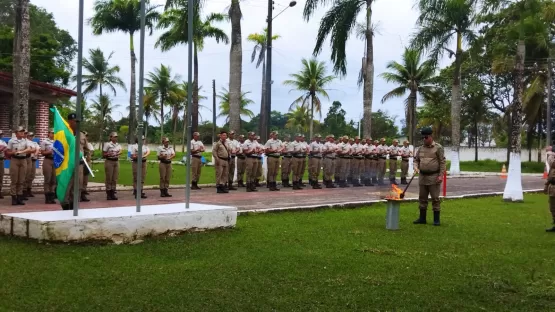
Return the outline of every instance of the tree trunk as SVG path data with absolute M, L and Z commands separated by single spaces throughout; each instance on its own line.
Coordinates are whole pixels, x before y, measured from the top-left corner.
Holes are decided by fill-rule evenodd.
M 266 115 L 266 109 L 267 111 L 266 102 L 266 61 L 264 58 L 262 65 L 262 92 L 260 109 L 259 120 L 259 133 L 261 137 L 262 140 L 269 138 L 267 132 L 264 137 L 265 130 L 267 125 L 265 125 Z
M 523 201 L 523 196 L 521 170 L 521 140 L 522 118 L 522 105 L 524 81 L 524 63 L 526 51 L 525 42 L 523 39 L 519 39 L 517 47 L 514 74 L 514 92 L 512 108 L 512 122 L 510 148 L 511 152 L 509 166 L 509 172 L 503 196 L 503 200 L 516 201 Z
M 240 108 L 242 76 L 242 54 L 241 21 L 242 14 L 240 7 L 239 0 L 232 0 L 232 1 L 229 11 L 231 22 L 231 41 L 230 58 L 229 93 L 230 110 L 229 115 L 229 128 L 237 131 L 241 131 Z
M 176 141 L 177 128 L 178 116 L 178 104 L 175 104 L 173 108 L 172 116 L 173 122 L 173 133 L 174 149 L 175 151 Z M 184 128 L 183 132 L 187 133 L 186 132 L 186 129 Z M 194 129 L 193 131 L 195 131 Z
M 163 95 L 161 95 L 160 100 L 160 105 L 161 113 L 160 118 L 161 124 L 161 142 L 164 136 L 164 100 L 165 100 Z
M 134 49 L 134 43 L 133 32 L 130 35 L 130 45 L 131 67 L 131 72 L 130 95 L 130 104 L 129 127 L 128 142 L 134 142 L 135 137 L 136 125 L 136 114 L 135 110 L 136 96 L 136 65 L 137 61 Z
M 192 99 L 193 103 L 192 108 L 192 132 L 198 131 L 199 113 L 199 101 L 198 78 L 199 80 L 198 73 L 198 55 L 197 46 L 195 43 L 194 48 L 194 73 L 193 90 Z
M 416 117 L 415 119 L 416 113 L 416 112 L 417 90 L 411 90 L 411 92 L 409 96 L 409 112 L 408 114 L 410 118 L 408 125 L 409 127 L 409 142 L 414 146 L 415 146 L 416 122 Z
M 511 115 L 512 117 L 511 109 L 507 109 L 507 137 L 508 135 L 507 142 L 507 163 L 509 163 L 510 159 L 510 154 L 511 150 L 509 147 L 511 143 L 512 136 L 511 134 L 512 120 Z
M 18 0 L 16 7 L 15 26 L 14 40 L 13 49 L 14 53 L 13 66 L 13 117 L 12 122 L 14 127 L 21 126 L 28 128 L 29 83 L 30 67 L 30 30 L 29 7 L 29 0 Z
M 452 134 L 452 146 L 453 154 L 450 171 L 451 175 L 460 173 L 459 146 L 460 148 L 460 121 L 462 97 L 461 90 L 461 68 L 463 51 L 462 50 L 462 34 L 457 33 L 457 46 L 455 63 L 454 78 L 452 88 L 452 101 L 451 112 Z
M 373 49 L 373 41 L 372 16 L 372 7 L 371 7 L 373 0 L 366 0 L 367 11 L 366 14 L 366 31 L 365 35 L 366 43 L 366 59 L 364 72 L 363 99 L 363 128 L 365 137 L 371 137 L 372 119 L 371 121 L 372 113 L 373 90 L 374 78 Z

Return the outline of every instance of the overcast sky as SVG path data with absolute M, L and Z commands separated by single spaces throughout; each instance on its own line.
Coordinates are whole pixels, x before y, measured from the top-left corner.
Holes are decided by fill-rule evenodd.
M 308 23 L 303 20 L 302 13 L 305 1 L 300 0 L 295 7 L 289 8 L 273 21 L 273 33 L 282 36 L 273 43 L 272 92 L 272 110 L 287 111 L 292 101 L 301 94 L 282 84 L 284 80 L 289 79 L 289 74 L 299 71 L 301 67 L 301 59 L 311 57 L 321 17 L 327 12 L 327 7 L 319 10 L 313 19 Z M 378 75 L 385 71 L 386 64 L 392 60 L 400 61 L 404 46 L 408 44 L 411 34 L 416 30 L 414 25 L 418 12 L 412 8 L 415 0 L 396 0 L 394 5 L 391 1 L 377 1 L 373 6 L 373 21 L 379 25 L 374 41 L 374 57 L 375 73 L 373 111 L 384 110 L 397 117 L 396 121 L 399 126 L 404 114 L 403 99 L 396 99 L 381 105 L 380 101 L 384 94 L 396 86 L 385 83 Z M 242 90 L 251 92 L 248 97 L 255 102 L 250 108 L 256 115 L 259 111 L 262 71 L 249 61 L 254 45 L 246 40 L 247 36 L 252 33 L 260 33 L 266 25 L 267 0 L 246 0 L 241 2 L 241 9 L 243 14 L 242 25 L 243 69 Z M 363 89 L 356 86 L 365 44 L 353 34 L 347 44 L 348 68 L 346 77 L 337 80 L 329 86 L 330 101 L 323 100 L 323 119 L 333 101 L 340 101 L 347 112 L 347 117 L 356 120 L 362 115 Z M 203 51 L 199 53 L 199 80 L 202 87 L 201 94 L 209 98 L 199 104 L 212 108 L 212 80 L 215 79 L 217 92 L 223 87 L 228 88 L 230 45 L 218 44 L 213 40 L 207 39 Z M 85 22 L 84 33 L 84 57 L 88 57 L 88 49 L 99 48 L 107 54 L 114 51 L 112 62 L 121 66 L 120 76 L 129 89 L 130 74 L 129 37 L 122 33 L 105 34 L 100 36 L 93 35 L 90 26 Z M 179 46 L 165 53 L 153 47 L 162 30 L 158 30 L 145 39 L 145 75 L 161 64 L 170 66 L 173 73 L 181 75 L 182 79 L 187 80 L 187 45 Z M 52 12 L 59 27 L 68 30 L 77 41 L 78 21 L 78 1 L 58 0 L 31 0 L 32 3 Z M 119 89 L 112 102 L 121 106 L 114 117 L 118 119 L 127 114 L 126 108 L 129 104 L 129 93 Z M 212 12 L 226 13 L 231 0 L 208 0 L 204 10 L 205 15 Z M 317 60 L 326 61 L 329 74 L 333 74 L 328 40 Z M 289 0 L 275 0 L 274 16 L 289 5 Z M 85 0 L 85 20 L 93 15 L 93 0 Z M 211 120 L 211 111 L 201 108 L 201 120 Z M 230 37 L 232 27 L 229 23 L 218 24 Z M 139 57 L 139 34 L 135 38 L 135 48 Z M 151 0 L 152 4 L 164 4 L 166 0 Z M 222 117 L 217 123 L 221 126 L 224 122 Z M 137 64 L 137 79 L 140 71 Z M 358 21 L 363 21 L 362 14 Z M 443 64 L 449 61 L 444 59 Z

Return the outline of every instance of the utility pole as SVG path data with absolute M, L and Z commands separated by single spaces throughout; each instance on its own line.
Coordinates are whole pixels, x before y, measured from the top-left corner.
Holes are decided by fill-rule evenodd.
M 546 138 L 547 144 L 545 145 L 552 145 L 551 137 L 552 125 L 551 126 L 552 118 L 551 114 L 552 96 L 552 78 L 553 80 L 552 74 L 551 59 L 548 59 L 548 76 L 547 87 L 548 91 L 547 100 L 547 112 L 546 121 L 547 133 Z
M 262 142 L 266 142 L 268 138 L 268 134 L 270 126 L 269 122 L 271 118 L 269 118 L 271 106 L 271 98 L 272 62 L 272 32 L 273 8 L 274 0 L 268 0 L 267 24 L 267 28 L 266 67 L 266 97 L 265 114 L 261 114 L 264 118 L 264 120 L 261 120 L 262 125 L 261 129 L 264 129 L 260 134 Z
M 213 129 L 212 138 L 212 142 L 216 142 L 216 93 L 215 84 L 215 80 L 214 78 L 212 82 L 213 94 Z

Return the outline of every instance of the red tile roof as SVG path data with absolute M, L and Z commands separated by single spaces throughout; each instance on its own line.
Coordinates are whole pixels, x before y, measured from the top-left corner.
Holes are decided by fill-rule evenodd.
M 52 95 L 62 95 L 71 97 L 73 96 L 77 96 L 77 93 L 75 91 L 68 89 L 55 86 L 51 84 L 46 83 L 34 80 L 30 80 L 30 88 L 36 88 L 48 90 L 53 92 L 54 94 Z M 11 73 L 4 72 L 0 72 L 0 80 L 8 81 L 12 82 L 13 81 L 13 77 Z

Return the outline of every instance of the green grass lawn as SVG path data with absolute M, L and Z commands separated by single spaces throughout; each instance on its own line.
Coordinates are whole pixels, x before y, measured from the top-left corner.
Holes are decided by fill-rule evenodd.
M 11 311 L 327 311 L 552 311 L 555 298 L 555 234 L 543 232 L 549 220 L 546 197 L 542 195 L 525 195 L 525 203 L 503 203 L 499 197 L 450 201 L 443 202 L 442 226 L 413 225 L 412 221 L 417 217 L 416 204 L 408 203 L 402 206 L 401 231 L 384 230 L 385 205 L 378 205 L 361 209 L 327 210 L 239 216 L 236 229 L 199 233 L 191 233 L 169 238 L 150 239 L 139 245 L 76 246 L 59 244 L 45 245 L 14 238 L 0 237 L 0 281 L 0 311 Z

